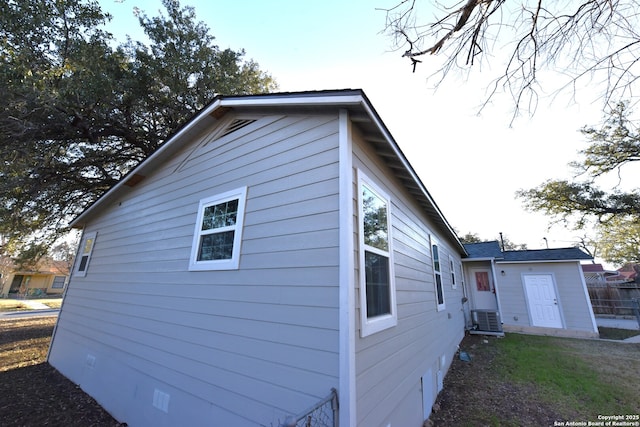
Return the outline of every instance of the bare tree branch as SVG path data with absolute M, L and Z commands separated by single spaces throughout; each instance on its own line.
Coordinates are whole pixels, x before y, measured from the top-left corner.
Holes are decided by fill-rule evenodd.
M 541 0 L 524 0 L 518 4 L 501 0 L 465 0 L 446 5 L 437 1 L 420 3 L 406 0 L 386 10 L 386 32 L 391 35 L 394 47 L 410 60 L 414 72 L 418 63 L 417 58 L 426 55 L 442 55 L 446 59 L 435 74 L 441 74 L 438 84 L 453 70 L 470 70 L 484 61 L 494 62 L 505 55 L 503 71 L 493 79 L 482 109 L 499 93 L 509 93 L 514 103 L 514 118 L 524 111 L 534 114 L 541 93 L 551 93 L 539 81 L 538 75 L 541 70 L 554 72 L 568 80 L 557 85 L 552 93 L 569 90 L 575 98 L 575 91 L 595 79 L 603 78 L 596 82 L 602 90 L 602 99 L 605 106 L 612 101 L 632 97 L 634 84 L 640 76 L 640 0 L 584 0 L 574 3 L 564 3 Z M 418 6 L 429 3 L 437 10 L 431 19 L 422 16 Z

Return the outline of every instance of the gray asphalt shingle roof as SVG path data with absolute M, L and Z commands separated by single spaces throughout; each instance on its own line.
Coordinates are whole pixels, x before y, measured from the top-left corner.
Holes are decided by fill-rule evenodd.
M 503 253 L 505 261 L 523 261 L 566 260 L 591 260 L 592 257 L 577 247 L 571 247 L 567 248 L 560 248 L 533 250 L 511 251 L 506 251 Z
M 483 242 L 467 244 L 463 244 L 469 256 L 469 258 L 502 258 L 502 252 L 499 243 L 496 241 L 489 241 L 487 242 Z
M 497 261 L 511 261 L 515 262 L 522 261 L 551 261 L 574 260 L 591 260 L 592 257 L 577 247 L 530 250 L 501 251 L 500 244 L 496 241 L 483 242 L 466 244 L 464 246 L 470 258 L 493 258 Z

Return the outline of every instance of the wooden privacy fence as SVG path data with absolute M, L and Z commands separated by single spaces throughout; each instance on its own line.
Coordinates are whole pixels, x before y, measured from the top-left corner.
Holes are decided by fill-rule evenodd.
M 613 283 L 604 285 L 587 282 L 590 300 L 594 309 L 594 314 L 631 315 L 635 315 L 632 311 L 634 306 L 633 303 L 634 300 L 640 299 L 640 287 L 635 283 Z
M 595 315 L 604 315 L 627 316 L 636 316 L 636 312 L 638 309 L 638 300 L 603 299 L 593 300 L 592 298 L 592 304 Z

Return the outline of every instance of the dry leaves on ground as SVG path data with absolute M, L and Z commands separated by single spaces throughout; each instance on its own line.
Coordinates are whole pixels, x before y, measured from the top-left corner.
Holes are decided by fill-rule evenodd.
M 540 393 L 534 386 L 517 384 L 505 380 L 494 373 L 498 370 L 494 365 L 497 350 L 490 342 L 500 338 L 470 335 L 465 337 L 460 345 L 461 349 L 471 355 L 472 361 L 466 362 L 456 358 L 445 378 L 444 388 L 438 397 L 429 423 L 434 426 L 449 426 L 456 425 L 469 426 L 490 425 L 513 426 L 546 426 L 553 425 L 554 421 L 563 419 L 549 403 L 545 402 Z
M 102 426 L 109 427 L 122 426 L 88 395 L 45 362 L 49 344 L 56 318 L 52 317 L 6 320 L 0 320 L 0 423 L 3 427 L 20 426 Z

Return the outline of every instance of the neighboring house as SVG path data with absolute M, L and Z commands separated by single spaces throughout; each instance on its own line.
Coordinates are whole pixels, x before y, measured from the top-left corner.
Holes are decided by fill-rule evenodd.
M 465 331 L 462 259 L 466 251 L 363 92 L 359 90 L 346 90 L 246 96 L 217 97 L 141 164 L 71 223 L 83 231 L 83 237 L 50 348 L 49 362 L 98 401 L 115 418 L 132 426 L 278 426 L 328 395 L 333 387 L 338 391 L 340 426 L 388 427 L 419 426 L 426 419 Z
M 622 267 L 617 270 L 622 277 L 625 281 L 630 282 L 640 283 L 640 264 L 636 263 L 628 263 Z
M 504 331 L 531 333 L 549 335 L 584 337 L 598 337 L 598 331 L 580 262 L 593 259 L 578 248 L 567 248 L 532 250 L 502 251 L 497 241 L 464 244 L 469 256 L 463 262 L 469 290 L 470 310 L 479 312 L 468 314 L 470 321 L 478 317 L 479 313 L 494 313 Z
M 32 267 L 17 267 L 13 263 L 3 268 L 2 281 L 0 281 L 0 297 L 33 297 L 49 295 L 62 295 L 69 275 L 69 269 L 65 262 L 58 262 L 49 258 L 45 258 Z
M 621 281 L 625 281 L 624 276 L 620 275 L 618 271 L 612 270 L 605 270 L 602 264 L 594 263 L 586 264 L 581 265 L 586 282 L 588 287 L 598 287 L 607 286 L 607 283 L 611 283 Z
M 592 305 L 596 315 L 633 315 L 634 300 L 640 298 L 640 288 L 637 274 L 640 269 L 637 265 L 631 264 L 627 264 L 617 271 L 606 270 L 599 264 L 588 264 L 582 266 Z

